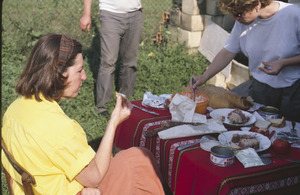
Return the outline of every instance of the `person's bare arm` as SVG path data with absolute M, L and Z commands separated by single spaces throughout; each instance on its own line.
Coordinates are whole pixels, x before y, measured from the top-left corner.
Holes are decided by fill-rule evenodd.
M 263 71 L 268 74 L 273 75 L 277 75 L 282 69 L 283 68 L 287 66 L 300 65 L 300 55 L 298 55 L 293 57 L 277 60 L 270 62 L 263 62 L 261 63 L 265 66 L 259 66 L 259 69 Z
M 94 158 L 87 167 L 86 167 L 76 176 L 76 180 L 80 182 L 83 186 L 88 187 L 98 187 L 100 184 L 108 169 L 110 163 L 112 152 L 114 138 L 116 129 L 118 125 L 124 121 L 129 117 L 131 113 L 132 105 L 128 100 L 122 103 L 122 99 L 120 94 L 117 99 L 117 103 L 112 114 L 107 126 L 105 133 L 102 139 L 99 147 Z
M 83 15 L 80 20 L 80 26 L 83 31 L 89 31 L 91 24 L 91 10 L 92 0 L 84 0 L 84 4 Z
M 207 70 L 205 71 L 203 75 L 197 76 L 193 76 L 194 80 L 195 78 L 195 83 L 193 86 L 191 81 L 190 84 L 191 82 L 190 86 L 194 89 L 203 84 L 208 80 L 211 78 L 226 67 L 234 58 L 236 55 L 237 54 L 228 51 L 227 49 L 223 48 L 215 57 L 212 62 L 209 66 Z

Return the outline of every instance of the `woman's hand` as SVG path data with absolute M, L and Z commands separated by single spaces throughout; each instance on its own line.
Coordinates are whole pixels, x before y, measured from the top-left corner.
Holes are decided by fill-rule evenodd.
M 133 109 L 131 102 L 126 99 L 127 100 L 123 100 L 121 95 L 118 95 L 117 100 L 116 106 L 115 107 L 111 115 L 111 122 L 112 122 L 117 126 L 124 121 L 129 118 L 129 117 L 131 113 L 132 107 Z
M 190 87 L 192 90 L 198 88 L 196 87 L 200 86 L 206 82 L 206 79 L 202 76 L 204 75 L 199 75 L 201 76 L 195 76 L 191 77 L 190 82 Z M 194 78 L 194 82 L 196 83 L 192 84 L 192 78 Z
M 261 63 L 265 66 L 259 66 L 259 69 L 268 74 L 272 75 L 276 75 L 280 72 L 283 67 L 283 65 L 282 60 L 275 60 L 277 61 L 267 62 L 263 62 Z

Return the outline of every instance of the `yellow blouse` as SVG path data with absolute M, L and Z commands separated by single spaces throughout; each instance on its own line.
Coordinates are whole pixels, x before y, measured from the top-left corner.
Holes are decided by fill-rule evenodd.
M 60 194 L 64 195 L 71 194 L 77 194 L 83 187 L 80 183 L 75 180 L 75 176 L 94 158 L 95 154 L 94 150 L 88 145 L 85 132 L 77 122 L 69 118 L 55 101 L 51 102 L 43 98 L 43 101 L 39 102 L 34 99 L 27 99 L 21 96 L 11 104 L 7 110 L 3 119 L 2 136 L 8 150 L 21 165 L 30 173 L 35 177 L 36 184 L 33 188 L 35 194 Z M 2 164 L 12 177 L 14 181 L 13 187 L 15 194 L 24 194 L 21 184 L 21 178 L 10 164 L 2 150 Z

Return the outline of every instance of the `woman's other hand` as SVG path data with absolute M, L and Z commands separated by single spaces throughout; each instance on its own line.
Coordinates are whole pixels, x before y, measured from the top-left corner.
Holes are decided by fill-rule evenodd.
M 283 64 L 281 60 L 275 60 L 277 61 L 267 62 L 262 62 L 262 65 L 264 66 L 259 66 L 259 69 L 266 73 L 270 75 L 277 75 L 283 67 Z

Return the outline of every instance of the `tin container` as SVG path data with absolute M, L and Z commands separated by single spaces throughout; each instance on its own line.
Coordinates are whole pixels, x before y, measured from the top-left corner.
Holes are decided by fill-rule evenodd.
M 266 120 L 274 119 L 278 118 L 279 110 L 277 108 L 270 106 L 263 106 L 258 109 L 258 113 Z
M 233 150 L 228 147 L 222 146 L 215 146 L 211 148 L 210 161 L 211 162 L 216 165 L 218 166 L 225 167 L 229 166 L 233 164 L 235 160 L 235 156 Z

